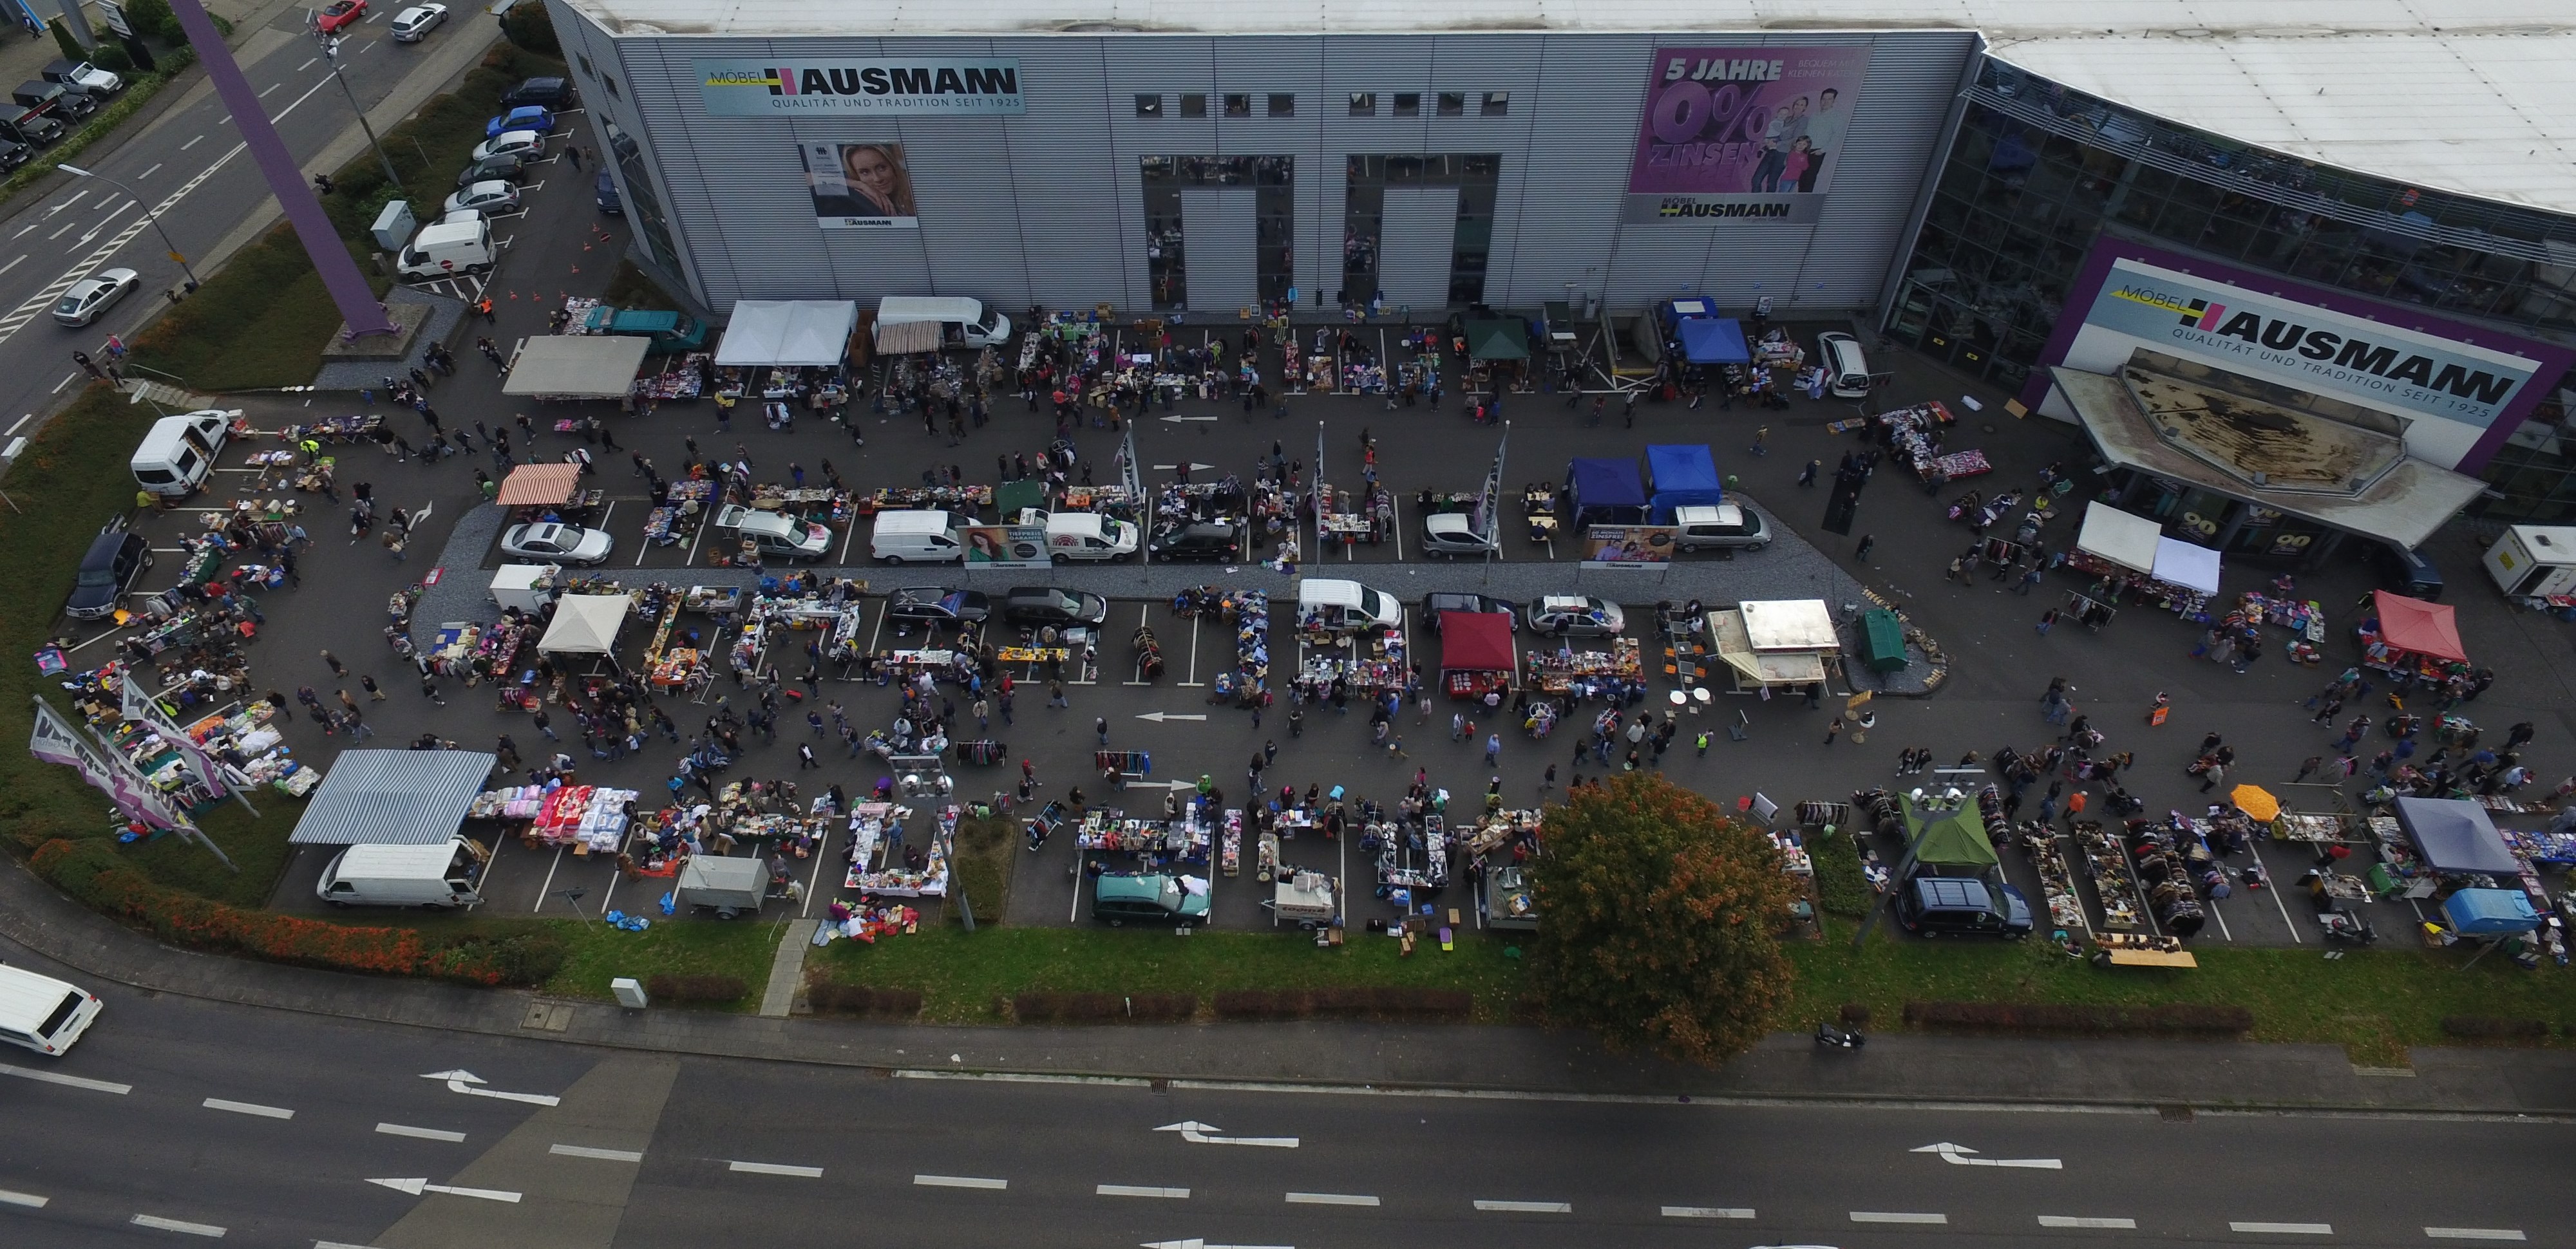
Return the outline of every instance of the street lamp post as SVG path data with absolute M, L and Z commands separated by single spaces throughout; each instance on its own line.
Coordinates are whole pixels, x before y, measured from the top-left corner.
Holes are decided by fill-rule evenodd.
M 317 23 L 313 28 L 320 46 L 321 53 L 334 79 L 341 86 L 353 112 L 389 179 L 398 192 L 408 194 L 388 156 L 383 150 L 379 141 L 341 70 L 337 57 L 337 51 L 342 41 L 338 35 L 322 31 Z
M 187 290 L 193 294 L 200 283 L 184 256 L 162 227 L 159 214 L 153 207 L 145 206 L 144 216 L 163 240 L 168 255 L 181 266 L 187 280 Z M 60 171 L 77 177 L 94 178 L 107 182 L 135 199 L 139 205 L 142 196 L 120 181 L 81 167 L 65 164 L 56 166 Z

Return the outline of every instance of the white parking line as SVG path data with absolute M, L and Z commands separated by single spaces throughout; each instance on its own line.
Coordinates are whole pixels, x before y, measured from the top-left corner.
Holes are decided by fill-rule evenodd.
M 1191 1190 L 1187 1188 L 1179 1188 L 1102 1184 L 1096 1186 L 1096 1195 L 1109 1196 L 1185 1200 L 1189 1198 Z
M 49 1198 L 43 1196 L 0 1189 L 0 1204 L 17 1206 L 39 1210 L 49 1204 Z
M 209 1097 L 200 1104 L 205 1108 L 247 1115 L 285 1120 L 291 1120 L 296 1113 L 290 1109 Z
M 2523 1231 L 2515 1229 L 2425 1227 L 2424 1231 L 2428 1238 L 2520 1242 L 2528 1239 Z
M 438 1129 L 424 1128 L 385 1122 L 381 1122 L 374 1126 L 377 1133 L 412 1138 L 462 1144 L 467 1138 L 465 1133 Z
M 1004 1190 L 1009 1187 L 1006 1179 L 916 1174 L 913 1179 L 916 1186 L 946 1187 L 985 1190 Z
M 564 1156 L 635 1163 L 643 1160 L 643 1154 L 639 1151 L 634 1151 L 589 1147 L 557 1143 L 550 1146 L 550 1154 Z
M 1749 1220 L 1757 1217 L 1753 1208 L 1730 1208 L 1675 1206 L 1663 1206 L 1661 1210 L 1662 1217 L 1709 1219 L 1732 1219 Z
M 64 234 L 78 226 L 78 221 L 66 221 L 63 225 L 47 237 L 48 241 L 58 239 Z
M 225 1227 L 164 1218 L 145 1214 L 135 1214 L 130 1221 L 132 1225 L 211 1238 L 223 1238 L 227 1232 Z
M 2040 1226 L 2052 1228 L 2121 1230 L 2134 1230 L 2137 1226 L 2134 1219 L 2119 1218 L 2038 1215 L 2037 1220 Z
M 1946 1214 L 1932 1213 L 1915 1213 L 1853 1211 L 1848 1214 L 1851 1222 L 1870 1224 L 1947 1225 Z
M 1378 1196 L 1322 1193 L 1287 1192 L 1284 1200 L 1290 1204 L 1302 1204 L 1361 1207 L 1379 1207 L 1381 1202 Z
M 1532 1213 L 1548 1213 L 1571 1214 L 1573 1209 L 1570 1203 L 1497 1200 L 1477 1200 L 1472 1203 L 1476 1210 L 1483 1212 Z
M 57 383 L 50 393 L 58 394 L 75 379 L 81 375 L 77 370 L 66 375 L 63 380 Z
M 820 1178 L 823 1174 L 823 1168 L 729 1160 L 728 1169 L 734 1172 L 788 1176 L 803 1178 Z
M 2331 1236 L 2333 1232 L 2331 1224 L 2248 1221 L 2231 1221 L 2229 1225 L 2232 1232 L 2243 1233 Z
M 130 1094 L 133 1085 L 91 1079 L 0 1064 L 0 1074 L 36 1081 L 120 1095 Z

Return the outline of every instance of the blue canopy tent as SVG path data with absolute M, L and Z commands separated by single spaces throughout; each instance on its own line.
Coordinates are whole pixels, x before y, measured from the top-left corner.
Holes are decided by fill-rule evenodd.
M 2452 894 L 2441 904 L 2444 916 L 2454 930 L 2465 936 L 2490 937 L 2530 931 L 2542 922 L 2525 894 L 2518 890 L 2498 889 L 2463 889 Z
M 1672 524 L 1675 507 L 1697 505 L 1717 505 L 1725 499 L 1711 448 L 1706 445 L 1656 444 L 1645 448 L 1645 473 L 1650 496 L 1650 519 L 1653 524 Z
M 1679 336 L 1686 357 L 1691 363 L 1703 365 L 1748 364 L 1751 358 L 1739 321 L 1727 318 L 1693 318 L 1679 322 Z
M 1631 459 L 1576 459 L 1570 461 L 1566 485 L 1571 501 L 1573 525 L 1634 524 L 1644 521 L 1647 498 L 1638 464 Z
M 2424 860 L 2435 872 L 2448 875 L 2482 874 L 2512 878 L 2522 870 L 2483 808 L 2467 800 L 2400 797 L 2394 803 L 2399 824 Z

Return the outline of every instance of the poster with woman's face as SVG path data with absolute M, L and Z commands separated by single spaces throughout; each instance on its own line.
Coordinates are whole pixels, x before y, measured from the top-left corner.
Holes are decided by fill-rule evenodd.
M 901 143 L 800 143 L 799 150 L 819 226 L 825 229 L 872 228 L 918 228 L 914 188 Z

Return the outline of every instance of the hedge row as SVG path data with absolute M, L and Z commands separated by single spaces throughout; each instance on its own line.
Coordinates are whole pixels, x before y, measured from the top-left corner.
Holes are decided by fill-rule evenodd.
M 1226 990 L 1214 995 L 1214 1009 L 1219 1019 L 1246 1021 L 1319 1018 L 1407 1020 L 1466 1020 L 1472 1015 L 1473 999 L 1468 991 L 1409 987 L 1339 987 L 1316 989 L 1264 990 Z
M 122 862 L 105 843 L 56 839 L 40 847 L 29 861 L 36 871 L 71 896 L 100 911 L 146 927 L 164 940 L 191 948 L 247 954 L 274 961 L 344 971 L 429 977 L 487 986 L 541 984 L 561 968 L 567 954 L 559 937 L 540 931 L 502 935 L 475 932 L 435 938 L 411 929 L 345 925 L 236 907 L 166 888 Z
M 1010 1000 L 1015 1018 L 1022 1023 L 1180 1022 L 1195 1017 L 1199 1005 L 1197 995 L 1184 993 L 1116 994 L 1040 991 L 1018 993 Z
M 2065 1032 L 2103 1034 L 2217 1036 L 2240 1035 L 2254 1028 L 2253 1014 L 2241 1006 L 2178 1004 L 2138 1007 L 2092 1004 L 1908 1001 L 1903 1008 L 1906 1024 L 1921 1028 L 2019 1032 Z
M 2552 1029 L 2544 1020 L 2477 1016 L 2451 1016 L 2440 1019 L 2440 1027 L 2446 1035 L 2468 1039 L 2519 1040 L 2546 1038 Z
M 730 1003 L 742 999 L 749 989 L 742 977 L 716 974 L 656 974 L 646 978 L 645 987 L 650 998 L 668 1002 Z
M 917 1015 L 922 1008 L 923 994 L 916 990 L 878 988 L 817 980 L 809 984 L 807 994 L 809 1004 L 816 1012 L 881 1017 L 907 1018 Z

